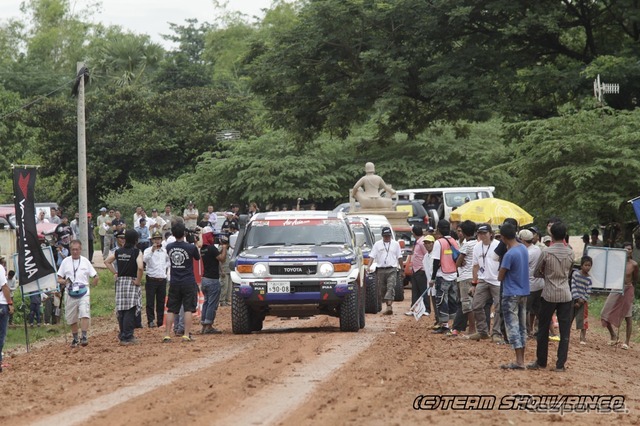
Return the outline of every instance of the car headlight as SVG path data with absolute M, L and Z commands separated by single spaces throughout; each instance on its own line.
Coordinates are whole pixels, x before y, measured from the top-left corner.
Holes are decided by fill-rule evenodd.
M 258 277 L 265 277 L 267 274 L 268 270 L 266 265 L 261 263 L 254 264 L 252 273 Z
M 328 277 L 334 274 L 334 268 L 332 263 L 321 263 L 319 269 L 319 274 L 324 277 Z

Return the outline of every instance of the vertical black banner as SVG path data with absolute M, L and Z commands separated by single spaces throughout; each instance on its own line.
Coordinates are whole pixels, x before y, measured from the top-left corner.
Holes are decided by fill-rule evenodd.
M 14 168 L 13 175 L 14 199 L 18 242 L 19 278 L 20 285 L 24 285 L 56 272 L 45 257 L 38 240 L 35 216 L 34 194 L 36 175 L 36 168 Z

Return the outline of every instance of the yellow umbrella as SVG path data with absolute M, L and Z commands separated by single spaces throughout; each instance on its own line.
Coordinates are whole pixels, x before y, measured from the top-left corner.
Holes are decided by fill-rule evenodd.
M 526 225 L 533 222 L 533 217 L 523 209 L 517 205 L 508 201 L 496 198 L 484 198 L 465 203 L 452 212 L 450 216 L 451 221 L 455 221 L 460 222 L 466 220 L 470 220 L 479 223 L 487 223 L 497 225 L 501 225 L 506 218 L 513 218 L 517 220 L 519 226 Z

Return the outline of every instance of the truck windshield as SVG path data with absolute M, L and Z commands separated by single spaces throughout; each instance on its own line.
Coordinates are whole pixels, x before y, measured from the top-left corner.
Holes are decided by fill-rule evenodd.
M 245 247 L 251 247 L 281 245 L 311 245 L 334 244 L 349 244 L 351 238 L 346 224 L 339 220 L 333 221 L 322 221 L 322 223 L 307 223 L 294 225 L 279 223 L 276 221 L 255 221 L 247 231 Z

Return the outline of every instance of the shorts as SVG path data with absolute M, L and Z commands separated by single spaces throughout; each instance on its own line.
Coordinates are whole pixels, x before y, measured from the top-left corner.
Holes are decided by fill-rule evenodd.
M 534 314 L 537 316 L 540 310 L 541 304 L 541 300 L 542 288 L 541 290 L 535 291 L 530 292 L 529 297 L 528 295 L 527 300 L 526 307 L 527 313 Z
M 197 304 L 197 285 L 195 284 L 186 284 L 174 285 L 170 284 L 169 287 L 167 305 L 167 311 L 178 315 L 182 306 L 184 306 L 185 312 L 196 312 Z
M 573 315 L 575 319 L 576 327 L 577 330 L 588 330 L 588 302 L 584 302 L 577 310 L 575 307 L 576 300 L 572 301 L 573 306 Z
M 459 299 L 461 306 L 463 315 L 468 313 L 472 311 L 472 298 L 469 294 L 472 279 L 468 279 L 464 280 L 458 281 L 459 293 Z
M 90 295 L 85 295 L 80 298 L 74 298 L 69 296 L 68 293 L 65 293 L 65 317 L 67 324 L 74 324 L 78 322 L 80 318 L 90 318 Z

